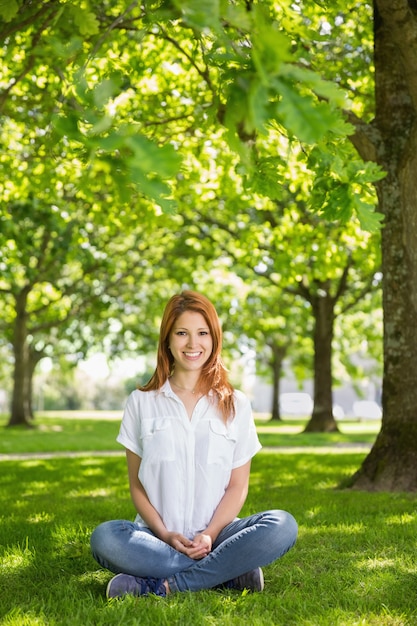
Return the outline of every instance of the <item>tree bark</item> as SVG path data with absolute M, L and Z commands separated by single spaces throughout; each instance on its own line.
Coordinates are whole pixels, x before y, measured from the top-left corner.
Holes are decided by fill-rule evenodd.
M 271 366 L 273 374 L 273 394 L 272 403 L 271 420 L 278 421 L 282 420 L 280 410 L 280 388 L 283 360 L 284 360 L 287 348 L 273 343 L 268 344 L 272 351 Z
M 334 322 L 334 299 L 328 291 L 329 285 L 323 285 L 323 289 L 310 300 L 312 305 L 315 322 L 313 337 L 314 341 L 314 405 L 312 417 L 306 426 L 305 432 L 338 432 L 338 427 L 333 415 L 332 378 L 332 346 Z
M 30 396 L 29 392 L 30 386 L 29 374 L 30 362 L 27 325 L 27 315 L 26 308 L 29 289 L 23 289 L 16 297 L 16 313 L 13 344 L 14 356 L 13 392 L 12 394 L 11 413 L 8 426 L 12 426 L 21 425 L 30 426 L 32 413 L 30 403 Z
M 382 407 L 383 411 L 382 428 L 371 451 L 352 480 L 352 487 L 369 490 L 417 491 L 417 229 L 417 34 L 416 3 L 404 0 L 376 0 L 374 17 L 375 49 L 376 116 L 374 123 L 381 139 L 376 146 L 376 160 L 388 174 L 377 186 L 379 209 L 385 216 L 382 238 L 384 332 L 384 365 Z

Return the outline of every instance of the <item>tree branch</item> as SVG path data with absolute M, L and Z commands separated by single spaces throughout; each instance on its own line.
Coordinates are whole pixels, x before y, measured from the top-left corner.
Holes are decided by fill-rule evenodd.
M 363 288 L 354 296 L 352 300 L 343 307 L 342 308 L 342 313 L 344 314 L 355 306 L 363 299 L 366 294 L 370 292 L 373 287 L 375 272 L 373 272 L 369 277 Z
M 360 156 L 365 161 L 377 162 L 377 152 L 382 141 L 380 133 L 374 122 L 368 123 L 365 122 L 351 111 L 345 111 L 345 116 L 348 122 L 352 124 L 355 128 L 354 134 L 348 137 Z

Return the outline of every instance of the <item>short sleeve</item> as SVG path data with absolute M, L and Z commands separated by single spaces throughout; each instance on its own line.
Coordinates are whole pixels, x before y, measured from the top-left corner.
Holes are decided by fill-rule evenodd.
M 236 439 L 236 443 L 232 468 L 234 469 L 241 466 L 248 462 L 262 447 L 259 441 L 254 421 L 252 410 L 249 399 L 240 391 L 235 391 L 235 403 L 236 411 L 234 419 L 232 423 L 232 427 L 235 431 Z
M 128 398 L 125 408 L 118 436 L 117 436 L 116 441 L 132 452 L 142 458 L 141 436 L 140 438 L 141 428 L 141 422 L 139 396 L 139 392 L 133 391 Z

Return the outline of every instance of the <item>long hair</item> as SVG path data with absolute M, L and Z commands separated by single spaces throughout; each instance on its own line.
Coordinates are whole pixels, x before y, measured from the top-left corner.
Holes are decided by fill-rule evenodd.
M 235 409 L 233 395 L 234 390 L 228 379 L 227 372 L 221 357 L 222 341 L 222 332 L 220 322 L 215 308 L 208 298 L 194 291 L 187 290 L 171 297 L 166 306 L 161 322 L 157 356 L 157 365 L 154 373 L 148 383 L 137 388 L 143 391 L 159 390 L 172 373 L 174 368 L 174 359 L 169 348 L 169 341 L 171 332 L 178 317 L 187 310 L 199 313 L 203 316 L 209 329 L 213 344 L 212 353 L 203 367 L 196 387 L 197 391 L 205 395 L 211 390 L 217 399 L 219 409 L 225 422 L 235 416 Z

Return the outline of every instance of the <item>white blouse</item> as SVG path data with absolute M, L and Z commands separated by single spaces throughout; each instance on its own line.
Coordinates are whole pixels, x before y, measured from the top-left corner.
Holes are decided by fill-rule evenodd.
M 141 458 L 139 478 L 151 503 L 158 512 L 168 530 L 181 533 L 190 539 L 207 527 L 228 485 L 232 469 L 242 466 L 254 456 L 261 448 L 256 431 L 249 399 L 241 392 L 235 391 L 236 414 L 234 419 L 225 425 L 212 397 L 202 397 L 197 403 L 190 420 L 183 404 L 167 381 L 160 390 L 144 392 L 137 390 L 133 391 L 127 401 L 117 441 Z M 146 526 L 141 517 L 137 514 L 136 521 Z

